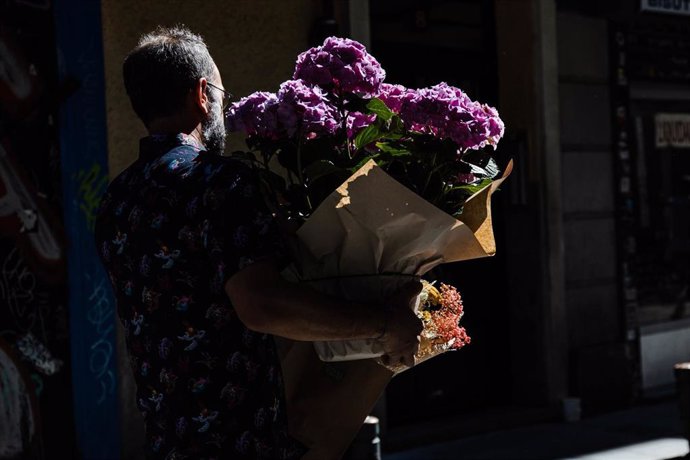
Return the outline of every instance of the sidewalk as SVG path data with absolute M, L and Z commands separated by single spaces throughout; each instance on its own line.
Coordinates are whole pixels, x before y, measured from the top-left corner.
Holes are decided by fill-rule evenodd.
M 676 459 L 688 454 L 688 442 L 682 437 L 678 412 L 675 401 L 640 406 L 627 410 L 598 416 L 571 423 L 550 423 L 468 437 L 444 443 L 383 455 L 384 460 L 566 460 L 659 460 Z

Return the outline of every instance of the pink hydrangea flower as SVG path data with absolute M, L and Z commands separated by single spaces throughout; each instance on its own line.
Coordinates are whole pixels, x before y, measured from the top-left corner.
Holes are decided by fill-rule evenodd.
M 287 134 L 291 138 L 299 129 L 305 138 L 311 139 L 322 136 L 335 134 L 340 125 L 340 117 L 337 110 L 328 100 L 324 92 L 318 87 L 311 87 L 298 80 L 290 80 L 282 83 L 277 95 L 278 104 L 277 115 L 279 122 Z
M 416 91 L 408 89 L 401 85 L 394 84 L 382 83 L 379 89 L 379 93 L 377 97 L 382 100 L 391 111 L 397 114 L 399 113 L 403 103 L 406 99 L 414 98 Z
M 479 149 L 489 145 L 495 147 L 504 133 L 504 125 L 495 108 L 471 100 L 461 89 L 441 83 L 432 87 L 406 93 L 402 100 L 400 115 L 406 126 L 409 130 L 430 134 L 440 138 L 451 138 L 462 150 L 473 149 Z
M 281 135 L 277 120 L 278 99 L 274 93 L 264 92 L 255 92 L 230 106 L 226 114 L 226 126 L 229 132 L 244 132 L 249 136 L 257 136 L 272 139 L 278 139 Z
M 363 45 L 353 40 L 345 38 L 329 37 L 324 42 L 322 46 L 312 48 L 299 55 L 293 78 L 302 80 L 311 85 L 317 85 L 342 95 L 349 93 L 362 97 L 372 97 L 377 94 L 386 74 L 376 59 L 368 53 Z
M 308 139 L 334 134 L 340 126 L 339 115 L 336 108 L 332 106 L 321 89 L 317 87 L 310 87 L 297 80 L 283 82 L 277 94 L 264 92 L 256 92 L 231 105 L 226 114 L 226 123 L 228 131 L 233 132 L 243 131 L 249 136 L 255 136 L 275 140 L 294 136 L 299 132 L 304 137 Z
M 373 123 L 376 119 L 376 115 L 372 114 L 366 114 L 359 112 L 355 111 L 348 114 L 346 121 L 346 128 L 348 140 L 354 138 L 360 130 Z

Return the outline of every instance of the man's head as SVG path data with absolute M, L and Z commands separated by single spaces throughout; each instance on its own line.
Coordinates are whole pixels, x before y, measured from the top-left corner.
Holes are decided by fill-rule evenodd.
M 137 46 L 129 53 L 123 64 L 123 74 L 125 86 L 134 110 L 151 132 L 159 130 L 177 130 L 181 132 L 190 132 L 199 127 L 205 147 L 211 151 L 222 152 L 225 142 L 225 130 L 222 111 L 223 92 L 219 88 L 223 88 L 219 72 L 203 39 L 185 28 L 179 26 L 170 28 L 160 27 L 154 31 L 141 37 Z

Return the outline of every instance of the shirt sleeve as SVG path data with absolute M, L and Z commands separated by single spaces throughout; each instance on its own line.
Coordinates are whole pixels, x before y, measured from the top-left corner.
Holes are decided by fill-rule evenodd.
M 223 157 L 215 157 L 204 170 L 209 185 L 203 194 L 201 206 L 205 217 L 201 224 L 202 242 L 211 260 L 216 266 L 216 274 L 224 283 L 237 272 L 259 260 L 271 257 L 281 263 L 285 262 L 286 250 L 277 223 L 264 200 L 257 174 L 250 168 L 240 162 Z

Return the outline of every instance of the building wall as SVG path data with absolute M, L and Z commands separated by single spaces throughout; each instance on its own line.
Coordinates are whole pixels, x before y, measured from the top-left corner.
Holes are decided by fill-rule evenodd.
M 525 405 L 558 407 L 562 398 L 566 396 L 567 362 L 566 326 L 563 295 L 563 263 L 561 179 L 559 131 L 559 111 L 556 38 L 557 32 L 556 7 L 554 0 L 534 0 L 528 1 L 496 0 L 495 5 L 499 92 L 498 108 L 506 125 L 506 133 L 498 152 L 515 159 L 514 173 L 506 183 L 510 202 L 506 208 L 505 243 L 503 249 L 506 259 L 506 287 L 510 296 L 510 359 L 512 398 L 514 402 Z
M 561 146 L 562 150 L 566 280 L 570 348 L 577 348 L 616 340 L 618 333 L 618 307 L 616 298 L 613 178 L 611 147 L 611 115 L 609 92 L 608 34 L 606 20 L 581 16 L 571 13 L 561 13 L 558 17 L 559 72 L 561 120 Z
M 568 344 L 571 359 L 570 374 L 571 392 L 583 398 L 586 407 L 597 407 L 610 401 L 620 402 L 620 397 L 629 391 L 626 351 L 622 344 L 621 315 L 617 289 L 613 154 L 612 150 L 608 23 L 605 18 L 584 16 L 573 12 L 560 12 L 558 18 L 559 99 L 560 107 L 564 239 L 565 253 L 565 296 L 568 327 Z
M 276 90 L 279 83 L 291 77 L 296 56 L 307 47 L 309 31 L 318 12 L 319 1 L 313 0 L 238 0 L 231 2 L 208 0 L 203 2 L 165 1 L 103 0 L 102 4 L 108 126 L 108 138 L 111 178 L 136 158 L 139 138 L 145 134 L 143 127 L 132 111 L 122 83 L 121 64 L 128 51 L 135 46 L 140 35 L 153 29 L 158 25 L 185 24 L 192 30 L 203 35 L 220 70 L 225 87 L 238 97 L 260 90 Z M 242 146 L 239 141 L 231 139 L 230 148 Z
M 146 134 L 143 126 L 132 110 L 122 82 L 121 64 L 128 51 L 136 45 L 139 36 L 161 25 L 184 24 L 194 31 L 203 35 L 220 70 L 225 87 L 239 98 L 257 90 L 277 90 L 279 83 L 291 77 L 296 56 L 307 48 L 309 32 L 317 16 L 319 3 L 315 0 L 238 0 L 231 2 L 208 0 L 203 2 L 167 1 L 102 0 L 102 11 L 110 178 L 114 177 L 136 159 L 138 152 L 138 139 Z M 123 439 L 122 458 L 132 459 L 141 458 L 141 446 L 144 441 L 142 419 L 135 405 L 134 384 L 120 333 L 119 345 L 121 411 Z M 241 140 L 230 137 L 228 149 L 236 149 L 244 147 Z

